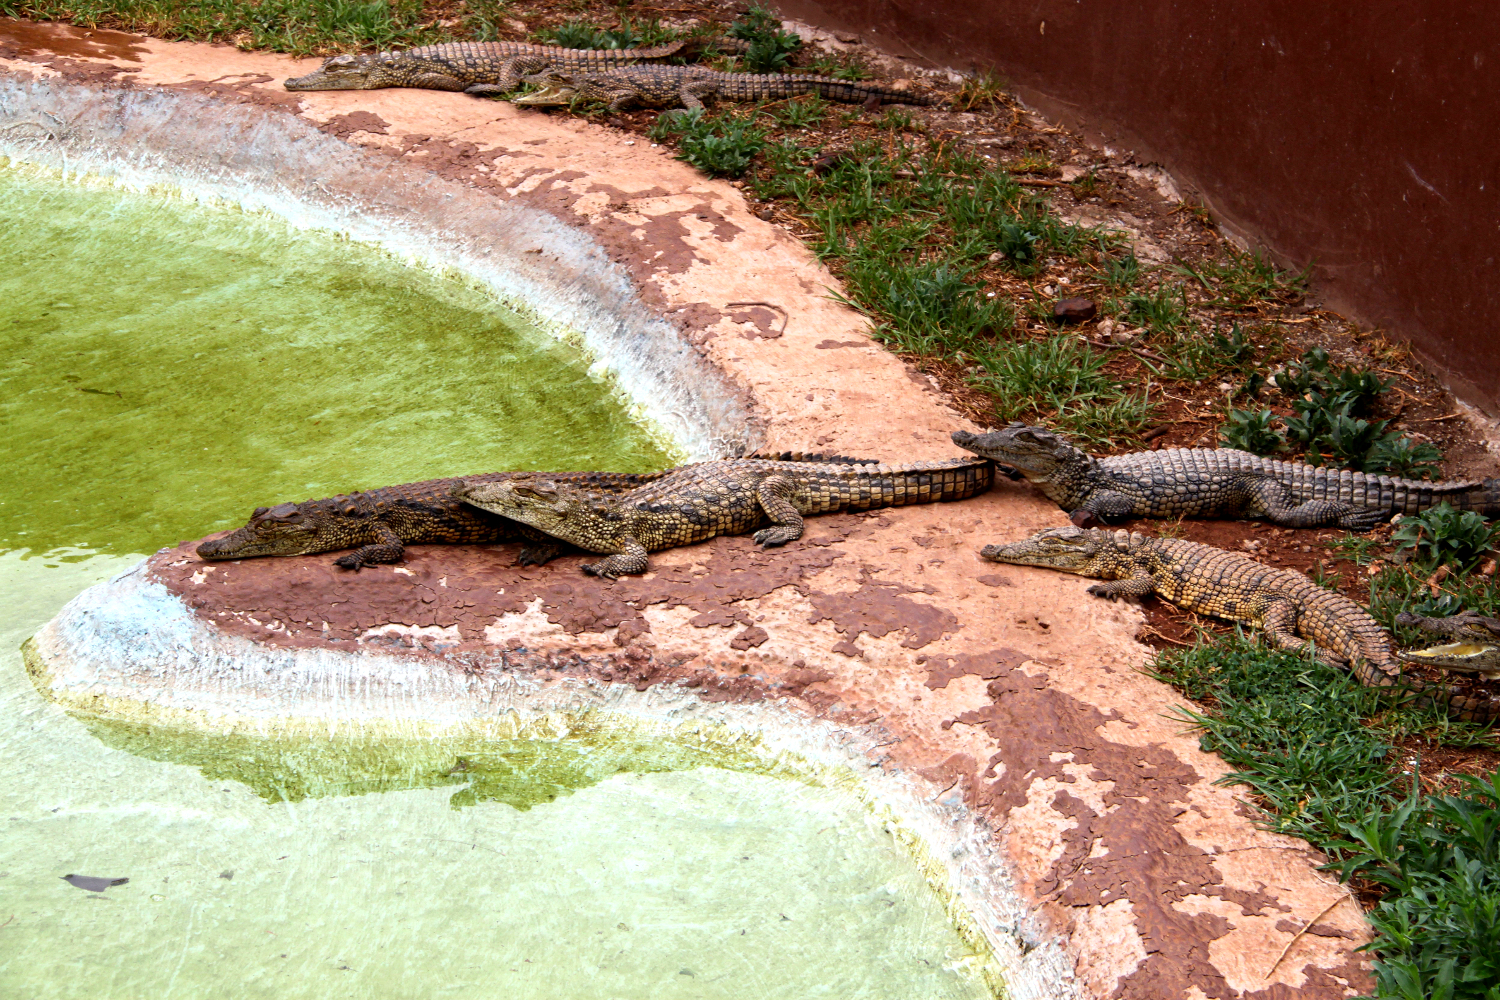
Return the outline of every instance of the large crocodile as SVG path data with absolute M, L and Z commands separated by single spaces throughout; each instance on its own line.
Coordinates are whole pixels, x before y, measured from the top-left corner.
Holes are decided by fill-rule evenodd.
M 1492 516 L 1500 513 L 1500 479 L 1428 482 L 1273 460 L 1235 449 L 1163 449 L 1095 459 L 1047 429 L 1017 423 L 983 435 L 956 430 L 951 437 L 958 446 L 1020 472 L 1060 506 L 1074 514 L 1075 524 L 1093 517 L 1262 517 L 1281 526 L 1304 528 L 1328 526 L 1364 531 L 1398 514 L 1413 514 L 1442 503 Z
M 348 549 L 356 550 L 334 560 L 337 566 L 357 570 L 365 565 L 400 562 L 406 544 L 496 544 L 520 539 L 529 543 L 520 554 L 522 564 L 544 563 L 561 549 L 556 538 L 462 502 L 451 495 L 452 487 L 461 480 L 472 484 L 495 483 L 535 472 L 496 472 L 465 477 L 434 479 L 295 503 L 256 508 L 247 524 L 224 537 L 203 542 L 196 551 L 207 560 L 226 560 L 268 556 L 296 556 Z M 596 492 L 618 492 L 650 482 L 667 473 L 634 474 L 574 472 L 545 474 L 553 479 Z M 781 452 L 765 456 L 770 459 L 841 465 L 876 464 L 872 460 L 814 453 Z
M 1441 705 L 1454 715 L 1479 722 L 1500 716 L 1500 700 L 1461 694 L 1445 684 L 1430 683 L 1404 674 L 1387 633 L 1367 611 L 1344 596 L 1319 586 L 1301 572 L 1271 567 L 1239 554 L 1180 539 L 1151 537 L 1122 530 L 1086 529 L 1070 526 L 1046 529 L 1014 544 L 984 546 L 980 557 L 997 562 L 1045 567 L 1108 581 L 1090 586 L 1088 593 L 1112 599 L 1156 594 L 1174 604 L 1192 611 L 1253 625 L 1277 646 L 1292 650 L 1308 650 L 1327 663 L 1350 666 L 1361 683 L 1377 687 L 1400 685 L 1417 691 L 1419 701 Z
M 518 42 L 457 42 L 366 54 L 344 54 L 328 58 L 319 69 L 302 77 L 287 79 L 283 85 L 290 91 L 361 90 L 403 87 L 458 91 L 474 95 L 503 94 L 515 89 L 525 77 L 550 69 L 575 72 L 596 72 L 643 62 L 692 57 L 704 51 L 707 43 L 722 51 L 738 51 L 744 44 L 733 39 L 715 39 L 712 43 L 691 39 L 649 48 L 607 49 L 577 49 Z
M 465 482 L 454 486 L 454 495 L 492 512 L 526 524 L 589 551 L 608 554 L 606 558 L 582 567 L 586 573 L 612 578 L 628 573 L 644 573 L 649 566 L 647 552 L 756 529 L 754 541 L 766 548 L 800 539 L 805 515 L 965 499 L 990 488 L 994 466 L 983 460 L 959 459 L 903 465 L 837 465 L 755 459 L 709 462 L 670 472 L 654 482 L 614 496 L 593 493 L 580 486 L 538 477 L 486 483 Z
M 826 99 L 846 103 L 887 102 L 929 106 L 939 102 L 934 97 L 878 86 L 810 75 L 726 73 L 695 66 L 661 65 L 635 65 L 615 69 L 538 75 L 542 89 L 514 100 L 519 105 L 567 105 L 577 98 L 606 101 L 611 110 L 618 111 L 630 106 L 703 108 L 705 97 L 746 102 L 781 99 L 815 93 Z
M 334 561 L 340 567 L 357 570 L 366 565 L 400 562 L 407 544 L 496 544 L 520 539 L 532 543 L 520 554 L 523 564 L 546 563 L 560 548 L 553 539 L 455 499 L 449 492 L 457 479 L 444 478 L 256 509 L 246 525 L 221 538 L 208 540 L 199 545 L 196 553 L 205 560 L 225 560 L 267 556 L 290 556 L 354 549 Z M 555 474 L 556 478 L 600 491 L 626 490 L 651 480 L 653 475 L 584 472 Z M 467 477 L 467 481 L 493 483 L 528 473 L 500 472 Z

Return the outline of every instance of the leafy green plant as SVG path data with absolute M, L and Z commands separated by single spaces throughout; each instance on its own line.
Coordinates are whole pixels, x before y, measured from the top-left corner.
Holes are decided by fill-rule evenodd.
M 847 53 L 833 54 L 825 53 L 814 59 L 810 64 L 810 68 L 817 74 L 847 81 L 861 81 L 869 78 L 872 74 L 862 57 L 855 53 Z
M 1461 570 L 1470 568 L 1500 541 L 1500 525 L 1491 525 L 1486 518 L 1474 511 L 1456 509 L 1446 502 L 1417 514 L 1404 517 L 1392 537 L 1397 552 L 1411 551 L 1428 567 L 1446 564 Z
M 1033 269 L 1037 263 L 1040 255 L 1038 245 L 1041 239 L 1040 235 L 1032 231 L 1019 221 L 1004 221 L 997 226 L 995 234 L 998 255 L 1001 261 L 1023 272 Z
M 1369 462 L 1378 470 L 1413 479 L 1438 478 L 1441 474 L 1442 452 L 1429 442 L 1418 442 L 1408 436 L 1397 434 L 1386 434 L 1373 446 Z
M 939 262 L 904 264 L 882 256 L 863 256 L 853 260 L 845 278 L 857 308 L 872 311 L 883 320 L 875 329 L 876 337 L 906 351 L 948 358 L 972 351 L 980 340 L 1014 324 L 1014 312 L 1007 301 L 983 298 L 980 288 L 968 282 L 968 269 Z
M 1220 430 L 1225 446 L 1239 449 L 1259 455 L 1269 455 L 1285 451 L 1288 447 L 1285 436 L 1272 426 L 1276 416 L 1271 410 L 1251 411 L 1232 409 L 1227 420 Z
M 980 368 L 971 381 L 996 397 L 995 418 L 1002 423 L 1025 417 L 1045 423 L 1088 443 L 1106 445 L 1136 436 L 1150 415 L 1152 405 L 1144 393 L 1132 393 L 1103 369 L 1109 358 L 1071 336 L 1061 335 L 1043 339 L 992 343 L 977 353 Z
M 1260 648 L 1239 635 L 1208 640 L 1187 649 L 1158 654 L 1152 673 L 1212 709 L 1180 712 L 1201 730 L 1202 749 L 1219 754 L 1236 770 L 1222 782 L 1248 785 L 1260 801 L 1268 828 L 1305 838 L 1329 854 L 1345 880 L 1359 874 L 1387 887 L 1387 894 L 1369 919 L 1376 930 L 1378 996 L 1414 1000 L 1494 1000 L 1500 936 L 1500 779 L 1466 778 L 1463 794 L 1426 797 L 1404 791 L 1390 764 L 1394 739 L 1437 732 L 1456 745 L 1471 745 L 1487 738 L 1476 726 L 1445 720 L 1437 709 L 1393 705 L 1381 689 L 1364 688 L 1346 672 L 1293 653 Z
M 766 132 L 749 117 L 741 118 L 728 114 L 717 116 L 705 115 L 701 108 L 660 116 L 648 133 L 651 138 L 659 140 L 676 136 L 678 157 L 711 175 L 726 176 L 739 176 L 747 170 L 754 158 L 766 146 Z
M 582 20 L 571 20 L 561 25 L 544 29 L 537 33 L 538 38 L 546 43 L 572 49 L 588 49 L 612 47 L 605 44 L 605 32 L 594 23 Z
M 780 21 L 774 12 L 763 6 L 757 4 L 730 25 L 727 33 L 732 37 L 748 42 L 749 46 L 743 57 L 744 65 L 750 72 L 763 73 L 783 72 L 787 68 L 790 57 L 801 45 L 801 40 L 796 34 L 782 30 Z
M 810 94 L 789 100 L 771 114 L 782 127 L 799 129 L 820 123 L 828 114 L 828 103 L 819 94 Z

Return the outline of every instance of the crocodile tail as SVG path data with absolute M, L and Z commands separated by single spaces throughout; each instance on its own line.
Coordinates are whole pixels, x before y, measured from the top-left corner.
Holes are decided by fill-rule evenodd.
M 816 93 L 825 99 L 845 103 L 860 104 L 874 98 L 895 103 L 929 106 L 939 103 L 937 98 L 908 91 L 811 75 L 767 75 L 748 79 L 763 83 L 766 96 L 777 97 Z
M 890 507 L 968 499 L 990 489 L 994 478 L 994 463 L 988 460 L 968 459 L 948 462 L 937 462 L 897 467 L 891 470 L 891 492 Z
M 783 451 L 781 452 L 758 452 L 746 457 L 757 460 L 798 462 L 824 464 L 851 465 L 871 465 L 880 464 L 880 460 L 819 453 L 805 453 L 793 451 Z

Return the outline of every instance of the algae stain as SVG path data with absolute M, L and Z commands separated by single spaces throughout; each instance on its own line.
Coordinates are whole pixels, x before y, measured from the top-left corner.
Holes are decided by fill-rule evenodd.
M 386 253 L 327 233 L 299 231 L 274 218 L 0 168 L 0 428 L 7 468 L 25 471 L 0 483 L 0 550 L 25 546 L 36 552 L 85 544 L 105 553 L 144 552 L 242 523 L 256 506 L 434 477 L 513 468 L 649 471 L 672 463 L 616 396 L 589 376 L 589 359 L 573 347 L 526 324 L 476 287 L 401 263 Z
M 496 736 L 494 729 L 479 723 L 465 730 L 418 738 L 378 735 L 225 732 L 99 717 L 70 711 L 101 743 L 141 758 L 196 768 L 207 780 L 240 782 L 269 803 L 429 788 L 455 787 L 448 803 L 454 810 L 494 801 L 525 811 L 623 773 L 646 774 L 691 770 L 704 767 L 796 779 L 813 785 L 822 785 L 804 766 L 757 753 L 755 739 L 658 729 L 623 720 L 606 722 L 590 715 L 539 728 L 543 731 L 563 730 L 563 735 Z

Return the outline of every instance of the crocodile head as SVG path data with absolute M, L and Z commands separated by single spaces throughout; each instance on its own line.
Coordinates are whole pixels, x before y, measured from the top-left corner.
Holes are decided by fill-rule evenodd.
M 613 536 L 611 528 L 622 519 L 617 506 L 609 499 L 540 477 L 520 477 L 497 483 L 470 484 L 460 479 L 449 489 L 452 495 L 476 507 L 528 525 L 554 537 L 592 551 L 604 551 L 599 546 L 609 544 Z
M 578 87 L 571 79 L 557 74 L 549 74 L 540 80 L 531 80 L 527 82 L 539 83 L 541 89 L 514 99 L 512 103 L 519 105 L 536 106 L 546 106 L 569 105 L 578 95 Z
M 247 524 L 224 537 L 203 542 L 197 549 L 197 555 L 206 560 L 224 560 L 268 556 L 286 556 L 313 553 L 340 547 L 345 544 L 321 545 L 327 525 L 301 504 L 284 503 L 271 508 L 256 508 Z
M 1398 658 L 1404 662 L 1438 667 L 1449 671 L 1478 674 L 1489 679 L 1500 678 L 1500 642 L 1462 641 L 1423 648 L 1398 652 Z
M 980 550 L 981 557 L 991 561 L 1023 565 L 1040 566 L 1091 577 L 1108 577 L 1112 575 L 1106 567 L 1118 561 L 1118 554 L 1129 551 L 1131 534 L 1123 530 L 1114 531 L 1082 529 L 1071 526 L 1043 530 L 1024 540 L 1006 545 L 989 545 Z
M 1002 429 L 983 434 L 975 434 L 960 430 L 952 433 L 951 438 L 956 445 L 975 454 L 1020 471 L 1027 479 L 1040 483 L 1048 482 L 1061 471 L 1090 467 L 1094 459 L 1049 430 L 1016 422 Z
M 373 54 L 343 54 L 326 59 L 321 68 L 303 77 L 286 79 L 284 89 L 292 91 L 349 90 L 377 89 L 400 86 L 396 70 L 399 52 L 381 52 Z

